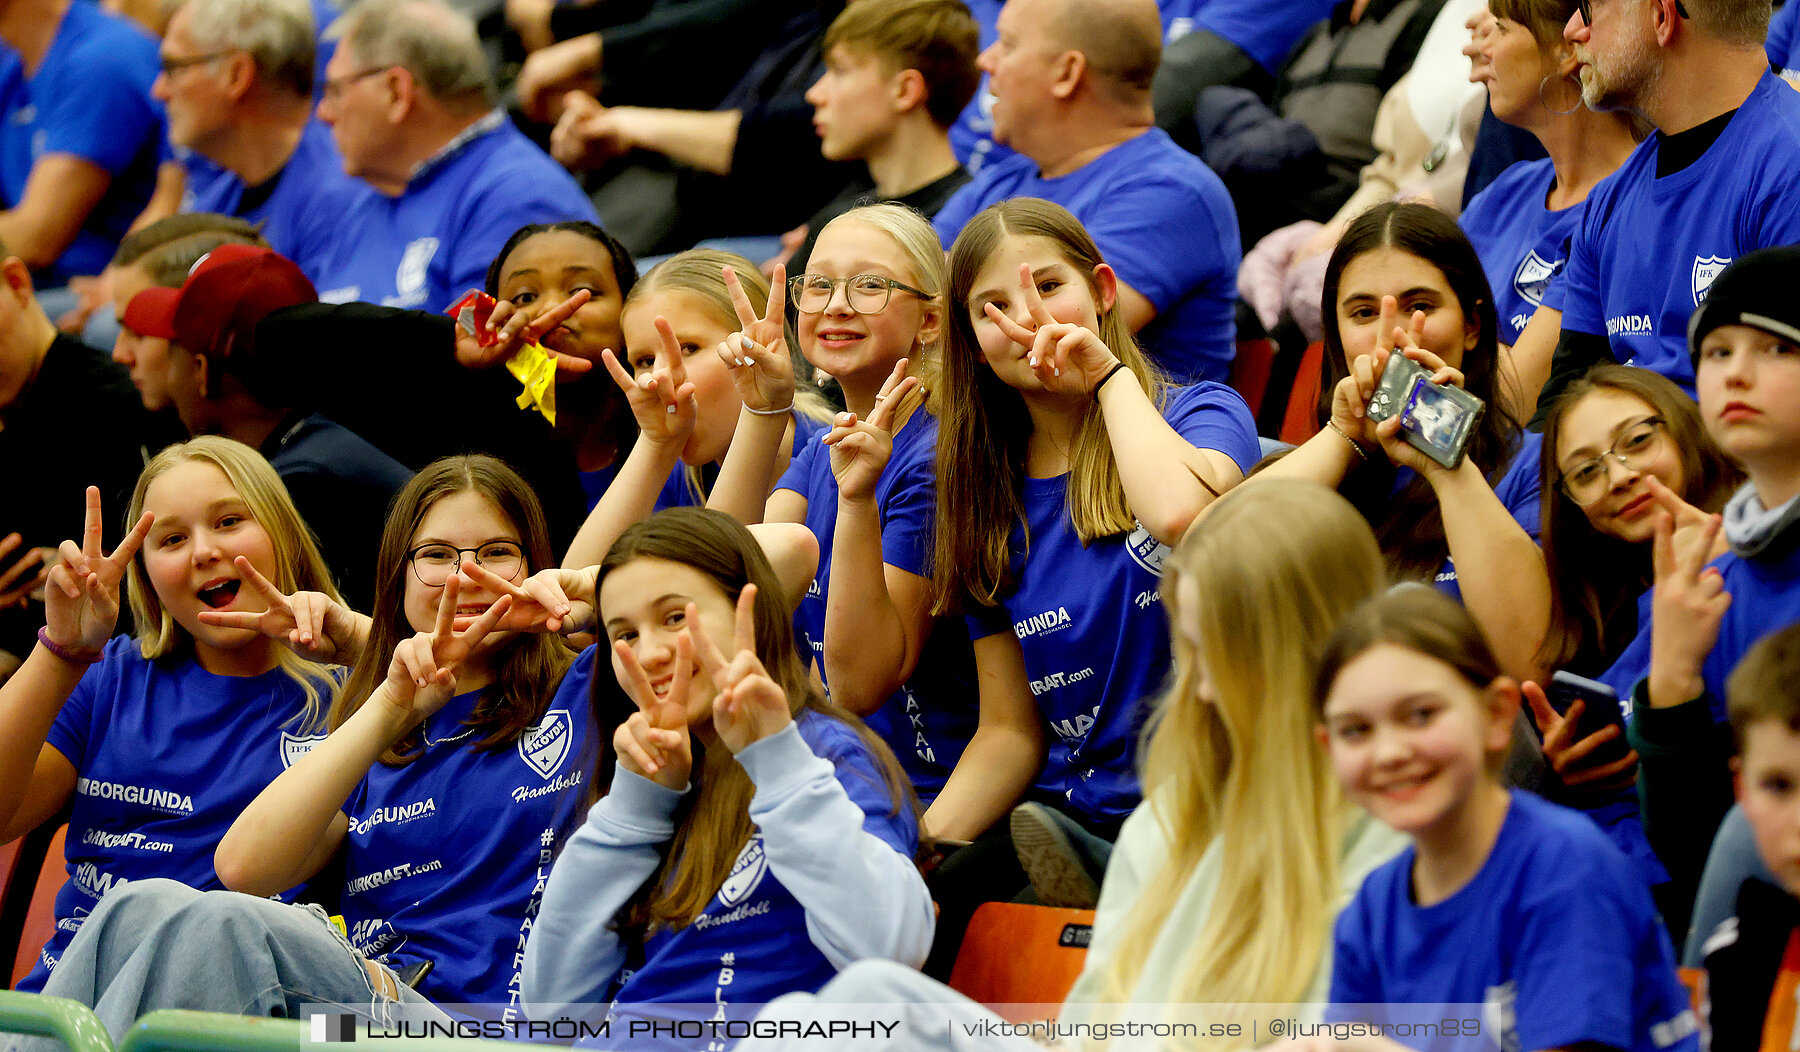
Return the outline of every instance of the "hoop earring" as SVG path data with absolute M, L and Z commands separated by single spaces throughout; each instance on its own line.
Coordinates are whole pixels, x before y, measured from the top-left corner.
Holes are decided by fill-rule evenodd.
M 1571 115 L 1578 111 L 1583 105 L 1579 78 L 1572 75 L 1566 74 L 1553 78 L 1557 81 L 1568 80 L 1573 82 L 1576 93 L 1576 100 L 1573 106 L 1566 110 L 1559 110 L 1550 105 L 1544 94 L 1545 89 L 1552 80 L 1552 76 L 1546 75 L 1540 81 L 1538 92 L 1539 102 L 1551 116 L 1563 117 Z

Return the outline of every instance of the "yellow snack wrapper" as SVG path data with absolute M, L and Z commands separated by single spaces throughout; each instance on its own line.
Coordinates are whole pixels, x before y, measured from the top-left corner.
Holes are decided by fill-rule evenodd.
M 505 362 L 506 368 L 521 384 L 523 389 L 515 403 L 521 408 L 535 407 L 553 427 L 556 421 L 555 392 L 555 359 L 537 343 L 533 342 L 525 345 Z

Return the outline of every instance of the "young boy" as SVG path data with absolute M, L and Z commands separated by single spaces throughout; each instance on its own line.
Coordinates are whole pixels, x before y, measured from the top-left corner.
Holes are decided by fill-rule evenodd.
M 1639 791 L 1651 843 L 1679 886 L 1691 897 L 1713 836 L 1732 801 L 1723 763 L 1731 750 L 1723 703 L 1726 676 L 1757 640 L 1771 631 L 1800 621 L 1800 302 L 1792 293 L 1800 274 L 1800 248 L 1782 247 L 1748 253 L 1721 272 L 1690 322 L 1689 337 L 1703 422 L 1714 442 L 1744 468 L 1749 482 L 1727 503 L 1722 517 L 1660 524 L 1655 545 L 1656 586 L 1639 602 L 1639 635 L 1601 680 L 1635 696 L 1629 738 L 1641 758 Z M 1730 549 L 1714 558 L 1720 533 Z
M 800 245 L 787 260 L 789 274 L 803 273 L 818 232 L 832 219 L 859 204 L 894 200 L 933 217 L 969 177 L 952 150 L 948 131 L 972 97 L 978 82 L 979 26 L 962 0 L 862 0 L 849 6 L 832 22 L 823 39 L 826 71 L 807 92 L 823 157 L 833 161 L 863 160 L 869 171 L 783 240 Z
M 1707 935 L 1705 957 L 1712 1052 L 1789 1052 L 1800 1040 L 1796 1009 L 1800 993 L 1800 624 L 1766 637 L 1751 650 L 1728 680 L 1729 718 L 1740 755 L 1734 762 L 1740 800 L 1762 860 L 1780 886 L 1751 878 L 1738 890 L 1736 915 Z

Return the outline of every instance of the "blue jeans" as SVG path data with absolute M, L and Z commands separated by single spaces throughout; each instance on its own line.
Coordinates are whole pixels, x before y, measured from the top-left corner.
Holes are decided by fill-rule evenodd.
M 374 974 L 317 906 L 297 906 L 226 891 L 200 892 L 172 880 L 150 879 L 128 883 L 109 892 L 89 916 L 52 973 L 42 993 L 73 999 L 93 1007 L 116 1043 L 139 1016 L 156 1009 L 181 1008 L 245 1015 L 301 1018 L 301 1006 L 326 1004 L 386 1025 L 395 1000 L 411 1004 L 429 1003 L 378 964 Z

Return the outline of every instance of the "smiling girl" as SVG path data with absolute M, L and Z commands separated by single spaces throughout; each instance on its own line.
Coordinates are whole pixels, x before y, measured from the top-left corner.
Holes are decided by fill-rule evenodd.
M 517 948 L 537 907 L 551 852 L 580 816 L 595 748 L 586 700 L 594 655 L 573 661 L 560 641 L 538 630 L 549 616 L 523 587 L 527 575 L 551 562 L 543 516 L 522 479 L 491 457 L 446 458 L 427 467 L 398 494 L 377 561 L 376 612 L 370 620 L 339 612 L 324 619 L 331 647 L 361 655 L 331 704 L 330 735 L 293 763 L 238 814 L 213 857 L 229 895 L 199 891 L 168 881 L 136 881 L 106 896 L 45 991 L 90 1003 L 115 1035 L 151 1008 L 177 1007 L 297 1017 L 303 1004 L 329 1001 L 381 1021 L 391 1001 L 433 999 L 455 1015 L 504 1016 L 519 979 Z M 320 913 L 260 898 L 315 876 L 341 851 L 343 935 Z M 264 584 L 267 613 L 228 618 L 288 639 L 298 601 Z
M 1322 738 L 1347 797 L 1414 841 L 1412 846 L 1372 873 L 1337 922 L 1331 988 L 1331 1019 L 1360 1019 L 1395 1005 L 1481 1005 L 1501 1048 L 1544 1051 L 1595 1045 L 1634 1052 L 1698 1049 L 1697 1026 L 1674 968 L 1672 950 L 1639 874 L 1590 821 L 1499 782 L 1520 699 L 1517 684 L 1505 677 L 1467 611 L 1431 588 L 1402 584 L 1348 615 L 1328 642 L 1316 682 Z M 1403 1046 L 1386 1038 L 1300 1041 L 1309 1048 L 1398 1052 Z
M 746 528 L 719 512 L 678 507 L 627 529 L 598 568 L 598 614 L 611 648 L 618 689 L 597 682 L 594 703 L 615 730 L 598 776 L 611 786 L 555 863 L 525 956 L 523 998 L 536 1017 L 597 1019 L 612 1013 L 727 1012 L 790 992 L 815 990 L 849 961 L 880 956 L 916 965 L 931 939 L 931 903 L 911 859 L 918 843 L 915 813 L 901 771 L 879 739 L 813 688 L 795 652 L 774 572 Z
M 66 852 L 69 879 L 56 898 L 56 932 L 19 989 L 40 989 L 88 914 L 108 889 L 160 875 L 199 888 L 221 888 L 211 852 L 240 810 L 322 733 L 321 696 L 333 687 L 327 670 L 254 632 L 208 625 L 200 611 L 260 611 L 266 603 L 245 577 L 254 572 L 286 590 L 310 589 L 335 598 L 331 577 L 274 470 L 250 448 L 224 438 L 204 437 L 163 449 L 140 475 L 127 520 L 137 525 L 110 555 L 100 549 L 103 519 L 98 490 L 89 488 L 84 541 L 64 543 L 46 588 L 46 624 L 25 664 L 0 690 L 0 823 L 9 842 L 72 805 Z M 122 585 L 126 590 L 138 636 L 112 638 Z M 268 892 L 291 895 L 296 880 Z

